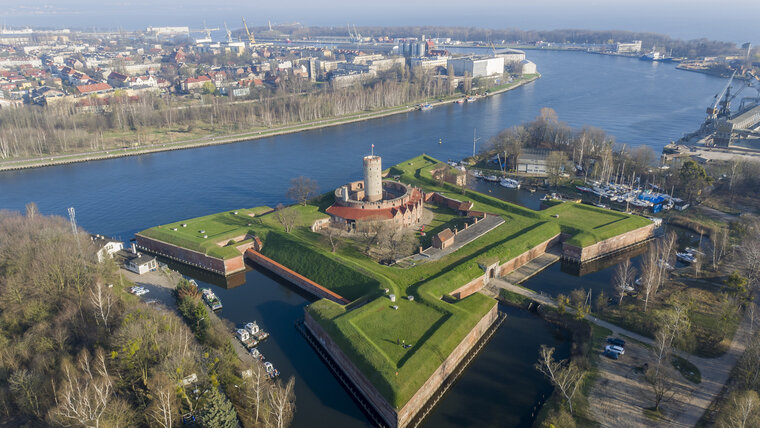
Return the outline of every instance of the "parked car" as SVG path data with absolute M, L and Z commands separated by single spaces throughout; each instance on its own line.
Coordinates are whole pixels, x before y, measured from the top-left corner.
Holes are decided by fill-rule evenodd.
M 605 351 L 615 352 L 621 355 L 625 354 L 624 353 L 624 348 L 619 346 L 613 345 L 608 345 L 605 347 Z
M 616 352 L 605 350 L 603 353 L 603 355 L 611 359 L 617 360 L 618 359 L 619 359 L 620 354 Z
M 622 347 L 626 346 L 625 345 L 625 341 L 621 339 L 617 338 L 607 338 L 607 343 L 617 346 Z

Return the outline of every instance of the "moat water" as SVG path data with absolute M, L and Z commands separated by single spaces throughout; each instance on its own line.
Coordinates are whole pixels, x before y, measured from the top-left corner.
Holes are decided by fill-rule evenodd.
M 658 152 L 666 143 L 699 126 L 705 108 L 726 81 L 713 77 L 676 70 L 673 65 L 582 53 L 529 51 L 527 56 L 536 63 L 543 78 L 510 92 L 464 105 L 451 104 L 423 112 L 413 112 L 370 121 L 228 145 L 210 147 L 22 171 L 0 173 L 0 209 L 23 210 L 26 202 L 35 201 L 43 213 L 65 215 L 67 207 L 75 206 L 78 224 L 89 231 L 128 240 L 138 231 L 156 225 L 231 209 L 284 202 L 289 179 L 302 174 L 317 180 L 323 192 L 362 175 L 361 158 L 373 144 L 387 167 L 424 152 L 444 160 L 462 158 L 472 153 L 473 129 L 477 129 L 481 144 L 502 129 L 534 118 L 542 107 L 554 107 L 561 119 L 573 126 L 594 125 L 616 136 L 618 141 L 634 145 L 648 144 Z M 426 426 L 530 426 L 537 408 L 552 388 L 532 367 L 541 343 L 558 347 L 561 356 L 567 356 L 570 343 L 553 328 L 529 313 L 507 308 L 509 318 L 425 422 Z M 214 286 L 226 308 L 220 314 L 235 324 L 255 319 L 273 334 L 261 350 L 285 376 L 296 376 L 297 411 L 294 426 L 365 426 L 369 422 L 293 326 L 311 299 L 272 276 L 251 270 L 239 282 L 245 284 L 227 289 Z M 615 266 L 597 266 L 598 271 L 577 276 L 556 264 L 530 280 L 525 285 L 554 294 L 584 287 L 605 290 Z M 493 187 L 492 194 L 536 209 L 541 195 Z

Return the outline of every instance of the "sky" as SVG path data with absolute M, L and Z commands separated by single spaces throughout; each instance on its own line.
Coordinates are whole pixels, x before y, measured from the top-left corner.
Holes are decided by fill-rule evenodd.
M 347 24 L 393 26 L 434 25 L 495 28 L 546 29 L 572 28 L 601 30 L 608 29 L 657 32 L 684 39 L 707 38 L 741 43 L 749 41 L 760 45 L 760 0 L 642 0 L 636 1 L 602 0 L 471 0 L 467 2 L 446 0 L 383 0 L 379 1 L 341 0 L 234 1 L 222 3 L 204 0 L 0 0 L 0 25 L 67 28 L 138 29 L 150 26 L 169 26 L 178 25 L 201 29 L 205 23 L 210 27 L 222 27 L 225 20 L 231 29 L 240 28 L 240 16 L 245 16 L 250 26 L 263 26 L 269 21 L 276 23 L 298 22 L 304 25 L 343 26 Z

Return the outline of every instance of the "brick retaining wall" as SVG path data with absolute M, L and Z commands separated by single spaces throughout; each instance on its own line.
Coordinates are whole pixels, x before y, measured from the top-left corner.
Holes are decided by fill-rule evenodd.
M 227 259 L 221 259 L 209 256 L 200 252 L 184 248 L 162 241 L 137 234 L 136 237 L 136 244 L 139 249 L 145 252 L 157 255 L 173 260 L 226 276 L 236 272 L 243 271 L 245 268 L 242 254 L 238 257 Z
M 515 270 L 534 259 L 544 254 L 550 248 L 560 242 L 561 238 L 560 233 L 527 251 L 503 263 L 494 267 L 489 267 L 482 276 L 479 276 L 466 284 L 453 291 L 451 294 L 454 298 L 462 299 L 481 290 L 487 284 L 490 277 L 491 270 L 494 270 L 494 276 L 504 276 Z
M 646 226 L 642 227 L 583 248 L 563 243 L 563 250 L 562 252 L 563 258 L 576 262 L 583 262 L 595 259 L 636 244 L 651 238 L 654 236 L 654 223 Z
M 305 325 L 318 340 L 334 361 L 339 364 L 343 372 L 383 419 L 390 428 L 402 428 L 409 424 L 457 367 L 467 355 L 472 348 L 488 330 L 498 317 L 498 306 L 496 302 L 492 308 L 474 327 L 405 405 L 400 410 L 396 410 L 377 390 L 366 377 L 343 352 L 322 327 L 305 311 Z
M 251 249 L 245 251 L 245 257 L 251 261 L 271 271 L 286 280 L 315 296 L 328 299 L 340 304 L 348 304 L 350 301 L 336 293 L 269 258 Z

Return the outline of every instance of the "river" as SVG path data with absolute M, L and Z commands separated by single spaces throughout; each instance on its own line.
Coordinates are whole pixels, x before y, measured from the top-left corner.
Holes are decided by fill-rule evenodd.
M 472 153 L 473 129 L 477 129 L 481 144 L 502 129 L 534 118 L 542 107 L 554 107 L 561 119 L 573 126 L 594 125 L 632 145 L 648 144 L 659 151 L 665 143 L 699 126 L 705 108 L 725 81 L 715 77 L 675 70 L 674 65 L 644 62 L 634 59 L 569 52 L 529 51 L 527 56 L 536 63 L 543 78 L 510 92 L 464 105 L 451 104 L 423 112 L 412 112 L 363 122 L 240 143 L 59 166 L 0 173 L 0 209 L 23 210 L 26 203 L 34 200 L 42 213 L 65 215 L 67 207 L 75 207 L 78 224 L 89 231 L 129 240 L 135 232 L 155 225 L 236 208 L 283 203 L 290 179 L 301 174 L 317 180 L 323 192 L 362 175 L 361 157 L 369 152 L 372 143 L 387 167 L 424 152 L 442 159 L 459 159 Z M 569 343 L 539 319 L 519 311 L 509 310 L 509 318 L 427 421 L 428 426 L 473 425 L 530 426 L 535 407 L 550 388 L 532 367 L 541 343 L 559 347 L 560 355 L 567 355 Z M 292 326 L 310 300 L 272 277 L 253 270 L 245 274 L 245 285 L 227 289 L 215 287 L 226 307 L 221 315 L 235 323 L 256 319 L 273 334 L 261 350 L 286 376 L 296 375 L 297 412 L 294 426 L 366 426 L 366 418 Z M 611 268 L 595 276 L 571 277 L 556 265 L 531 280 L 536 289 L 559 292 L 546 287 L 572 278 L 573 289 L 590 278 L 596 285 L 606 282 Z M 536 208 L 538 194 L 504 190 L 499 196 Z

